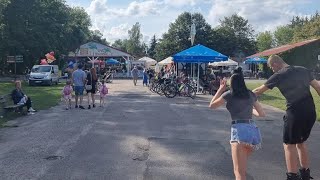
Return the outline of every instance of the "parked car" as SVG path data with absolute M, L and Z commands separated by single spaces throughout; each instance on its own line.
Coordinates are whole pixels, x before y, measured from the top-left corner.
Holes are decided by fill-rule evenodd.
M 34 85 L 38 85 L 42 84 L 51 85 L 55 84 L 57 85 L 59 81 L 59 69 L 57 65 L 34 65 L 32 69 L 31 70 L 29 78 L 29 84 L 30 86 Z

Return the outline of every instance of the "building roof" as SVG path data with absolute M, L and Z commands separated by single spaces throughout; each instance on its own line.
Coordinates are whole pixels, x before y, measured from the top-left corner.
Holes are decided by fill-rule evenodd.
M 79 50 L 76 55 L 78 57 L 92 57 L 90 56 L 99 57 L 107 57 L 105 58 L 112 57 L 132 57 L 132 55 L 128 53 L 113 47 L 103 44 L 92 41 L 85 44 L 81 45 Z M 72 55 L 75 56 L 75 54 Z
M 298 47 L 299 47 L 312 43 L 316 41 L 320 41 L 320 39 L 311 39 L 313 40 L 308 40 L 296 43 L 290 44 L 285 45 L 270 49 L 257 53 L 247 57 L 247 58 L 256 57 L 261 57 L 273 55 L 277 54 L 281 54 L 282 53 Z

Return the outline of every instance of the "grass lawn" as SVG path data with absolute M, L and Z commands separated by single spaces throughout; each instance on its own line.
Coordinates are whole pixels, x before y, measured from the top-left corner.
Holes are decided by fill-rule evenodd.
M 59 103 L 61 96 L 61 91 L 63 87 L 63 84 L 56 85 L 52 86 L 29 86 L 25 83 L 23 83 L 22 86 L 23 92 L 31 98 L 33 102 L 33 105 L 34 109 L 39 110 L 43 110 L 55 106 Z M 11 93 L 11 92 L 14 88 L 14 84 L 11 82 L 0 82 L 0 95 L 3 95 Z M 17 113 L 8 113 L 8 117 L 7 117 L 0 119 L 0 126 L 6 121 L 17 117 L 20 115 Z
M 277 108 L 284 110 L 286 109 L 286 101 L 285 99 L 277 88 L 275 88 L 272 90 L 266 91 L 263 95 L 259 97 L 259 101 L 264 104 L 270 105 Z M 313 96 L 316 107 L 317 115 L 317 120 L 320 121 L 320 98 L 315 90 L 311 87 L 311 91 Z M 252 90 L 253 89 L 263 84 L 261 83 L 252 83 L 248 82 L 250 83 L 246 83 L 247 87 Z

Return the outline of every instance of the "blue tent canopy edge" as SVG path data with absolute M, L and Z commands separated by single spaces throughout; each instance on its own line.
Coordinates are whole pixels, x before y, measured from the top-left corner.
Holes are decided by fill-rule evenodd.
M 205 63 L 221 61 L 225 61 L 229 58 L 228 57 L 216 51 L 202 45 L 199 44 L 197 45 L 185 50 L 178 53 L 173 56 L 174 62 L 178 62 L 195 63 L 202 62 L 200 63 Z

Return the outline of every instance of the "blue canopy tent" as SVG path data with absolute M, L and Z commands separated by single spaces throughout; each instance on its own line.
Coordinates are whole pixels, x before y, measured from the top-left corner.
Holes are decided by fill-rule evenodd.
M 247 59 L 243 62 L 246 64 L 262 64 L 267 63 L 267 59 L 259 57 L 252 57 Z
M 120 64 L 120 62 L 115 59 L 111 58 L 109 59 L 107 59 L 106 62 L 107 65 L 113 65 Z
M 199 71 L 200 67 L 200 63 L 206 63 L 222 61 L 227 61 L 228 59 L 228 57 L 216 51 L 202 45 L 199 44 L 197 45 L 185 50 L 178 53 L 173 56 L 173 61 L 179 63 L 177 62 L 190 63 L 198 63 L 198 69 L 197 88 L 197 92 L 199 92 L 199 79 L 200 73 Z

